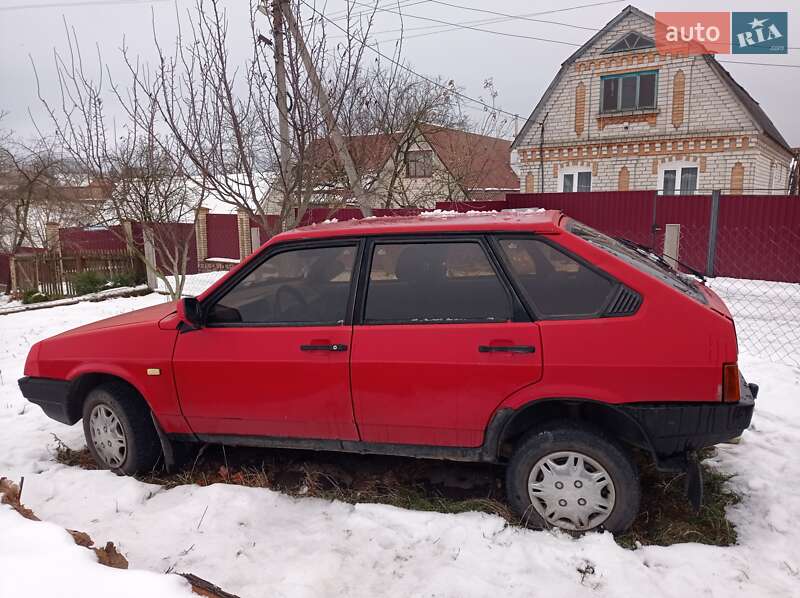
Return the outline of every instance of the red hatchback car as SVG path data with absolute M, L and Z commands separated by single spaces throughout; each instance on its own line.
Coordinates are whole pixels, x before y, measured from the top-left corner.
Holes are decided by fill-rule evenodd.
M 745 383 L 737 368 L 737 342 L 733 319 L 723 302 L 709 289 L 632 244 L 617 241 L 555 211 L 531 210 L 479 214 L 376 218 L 312 226 L 279 234 L 199 297 L 160 305 L 97 322 L 39 342 L 31 348 L 19 387 L 51 417 L 70 426 L 82 418 L 88 446 L 99 465 L 127 475 L 150 469 L 161 454 L 170 465 L 176 441 L 373 453 L 506 464 L 508 500 L 526 524 L 576 530 L 626 530 L 637 514 L 641 489 L 632 448 L 645 450 L 662 470 L 687 471 L 690 498 L 699 503 L 701 486 L 694 451 L 737 436 L 750 424 L 757 386 Z

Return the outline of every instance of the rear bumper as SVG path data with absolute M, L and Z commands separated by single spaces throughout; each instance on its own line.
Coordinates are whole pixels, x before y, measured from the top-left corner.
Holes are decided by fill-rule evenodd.
M 31 402 L 40 406 L 48 417 L 71 426 L 78 420 L 71 417 L 68 407 L 70 381 L 46 378 L 32 377 L 26 376 L 18 380 L 19 387 L 24 397 Z
M 747 384 L 742 377 L 740 388 L 740 400 L 735 403 L 712 403 L 640 404 L 628 405 L 623 409 L 640 424 L 650 441 L 652 448 L 659 460 L 681 455 L 726 441 L 739 436 L 751 423 L 758 387 L 754 384 Z

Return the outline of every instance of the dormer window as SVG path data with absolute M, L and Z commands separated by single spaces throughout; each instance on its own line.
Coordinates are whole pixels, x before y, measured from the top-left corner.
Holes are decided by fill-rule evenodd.
M 630 32 L 621 38 L 602 53 L 610 53 L 630 51 L 654 47 L 655 45 L 653 40 L 637 32 Z
M 656 108 L 657 71 L 642 71 L 640 72 L 626 73 L 618 75 L 610 75 L 601 77 L 602 90 L 600 112 L 608 113 Z

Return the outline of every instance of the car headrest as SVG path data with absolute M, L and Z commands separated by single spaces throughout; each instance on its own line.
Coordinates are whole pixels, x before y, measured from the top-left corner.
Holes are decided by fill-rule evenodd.
M 446 267 L 443 252 L 434 244 L 420 244 L 409 246 L 402 251 L 397 260 L 395 271 L 397 279 L 408 282 L 433 282 L 444 279 L 446 272 Z
M 340 274 L 346 270 L 344 264 L 335 257 L 323 256 L 311 264 L 308 272 L 307 279 L 312 282 L 330 282 Z

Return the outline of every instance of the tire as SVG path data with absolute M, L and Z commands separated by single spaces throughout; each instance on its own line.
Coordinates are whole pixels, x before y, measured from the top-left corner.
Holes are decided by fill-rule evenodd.
M 603 529 L 616 533 L 628 530 L 638 513 L 641 493 L 638 470 L 629 453 L 617 442 L 596 428 L 567 421 L 560 421 L 530 432 L 520 440 L 509 463 L 506 473 L 506 489 L 510 505 L 526 526 L 538 529 L 556 527 L 572 533 Z M 529 493 L 529 481 L 534 485 Z
M 147 405 L 137 392 L 125 384 L 112 382 L 101 385 L 90 391 L 83 405 L 83 426 L 88 448 L 99 467 L 103 469 L 109 469 L 119 474 L 132 475 L 151 470 L 161 454 L 160 443 Z

